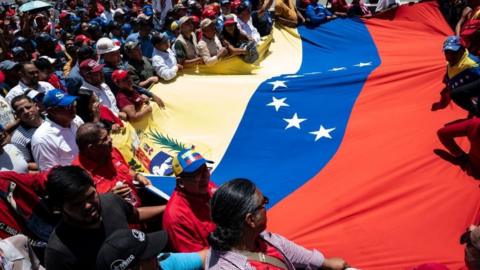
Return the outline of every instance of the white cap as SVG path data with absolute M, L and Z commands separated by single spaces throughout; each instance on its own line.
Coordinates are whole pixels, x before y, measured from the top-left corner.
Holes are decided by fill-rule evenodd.
M 114 9 L 113 15 L 114 17 L 118 15 L 125 15 L 125 11 L 124 13 L 123 9 L 119 8 L 118 7 L 115 11 Z
M 118 45 L 112 40 L 108 38 L 104 37 L 99 39 L 96 44 L 96 50 L 98 55 L 101 55 L 119 50 L 120 48 L 120 46 Z
M 43 56 L 38 57 L 41 59 L 45 59 L 47 60 L 52 64 L 54 64 L 56 60 L 57 59 L 52 58 L 48 56 L 45 55 Z

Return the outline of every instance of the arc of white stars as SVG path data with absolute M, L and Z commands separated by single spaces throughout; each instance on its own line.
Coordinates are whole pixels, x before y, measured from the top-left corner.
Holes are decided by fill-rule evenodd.
M 298 117 L 297 113 L 295 113 L 292 118 L 284 118 L 283 120 L 287 122 L 289 124 L 284 128 L 287 129 L 288 129 L 292 127 L 296 127 L 297 129 L 301 129 L 300 124 L 301 123 L 307 120 L 306 118 L 298 118 Z
M 272 91 L 274 91 L 278 88 L 281 87 L 285 88 L 287 87 L 285 83 L 287 82 L 285 81 L 278 80 L 270 82 L 267 83 L 273 85 Z
M 277 99 L 276 97 L 272 97 L 272 102 L 266 105 L 267 106 L 272 106 L 276 108 L 274 109 L 278 112 L 281 107 L 287 107 L 290 105 L 284 102 L 288 98 L 283 98 Z
M 367 62 L 365 63 L 361 62 L 358 64 L 354 65 L 354 66 L 362 68 L 361 67 L 367 66 L 371 66 L 372 64 L 372 62 Z
M 320 125 L 320 127 L 318 131 L 315 131 L 309 132 L 310 134 L 315 135 L 315 141 L 317 141 L 322 138 L 324 137 L 327 138 L 332 139 L 332 136 L 329 134 L 336 129 L 335 127 L 326 129 L 323 125 Z
M 346 70 L 346 67 L 336 67 L 331 69 L 328 71 L 335 72 L 345 70 Z

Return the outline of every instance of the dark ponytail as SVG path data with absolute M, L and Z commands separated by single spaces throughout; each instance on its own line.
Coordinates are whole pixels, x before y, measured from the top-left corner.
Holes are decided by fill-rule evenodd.
M 218 190 L 214 194 L 211 200 L 211 213 L 213 222 L 217 225 L 216 229 L 209 235 L 208 240 L 211 247 L 216 250 L 227 251 L 231 250 L 232 246 L 238 243 L 242 237 L 245 224 L 245 218 L 247 214 L 253 212 L 258 205 L 255 195 L 257 188 L 253 182 L 247 179 L 238 178 L 227 182 L 220 186 Z

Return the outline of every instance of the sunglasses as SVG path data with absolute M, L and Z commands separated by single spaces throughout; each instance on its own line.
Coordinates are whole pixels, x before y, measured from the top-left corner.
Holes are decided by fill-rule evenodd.
M 253 212 L 251 213 L 254 213 L 260 210 L 265 208 L 267 204 L 268 206 L 269 202 L 269 198 L 265 196 L 263 196 L 263 199 L 261 204 L 255 208 Z

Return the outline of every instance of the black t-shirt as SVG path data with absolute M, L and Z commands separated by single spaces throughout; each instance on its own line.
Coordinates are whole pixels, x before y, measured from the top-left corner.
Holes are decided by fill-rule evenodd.
M 45 263 L 46 269 L 53 270 L 87 270 L 85 269 L 94 270 L 96 267 L 96 260 L 98 252 L 105 239 L 116 230 L 128 228 L 128 222 L 136 221 L 136 212 L 132 205 L 116 195 L 108 193 L 100 195 L 102 223 L 100 227 L 95 229 L 84 229 L 72 226 L 63 222 L 60 222 L 50 237 L 45 254 Z

